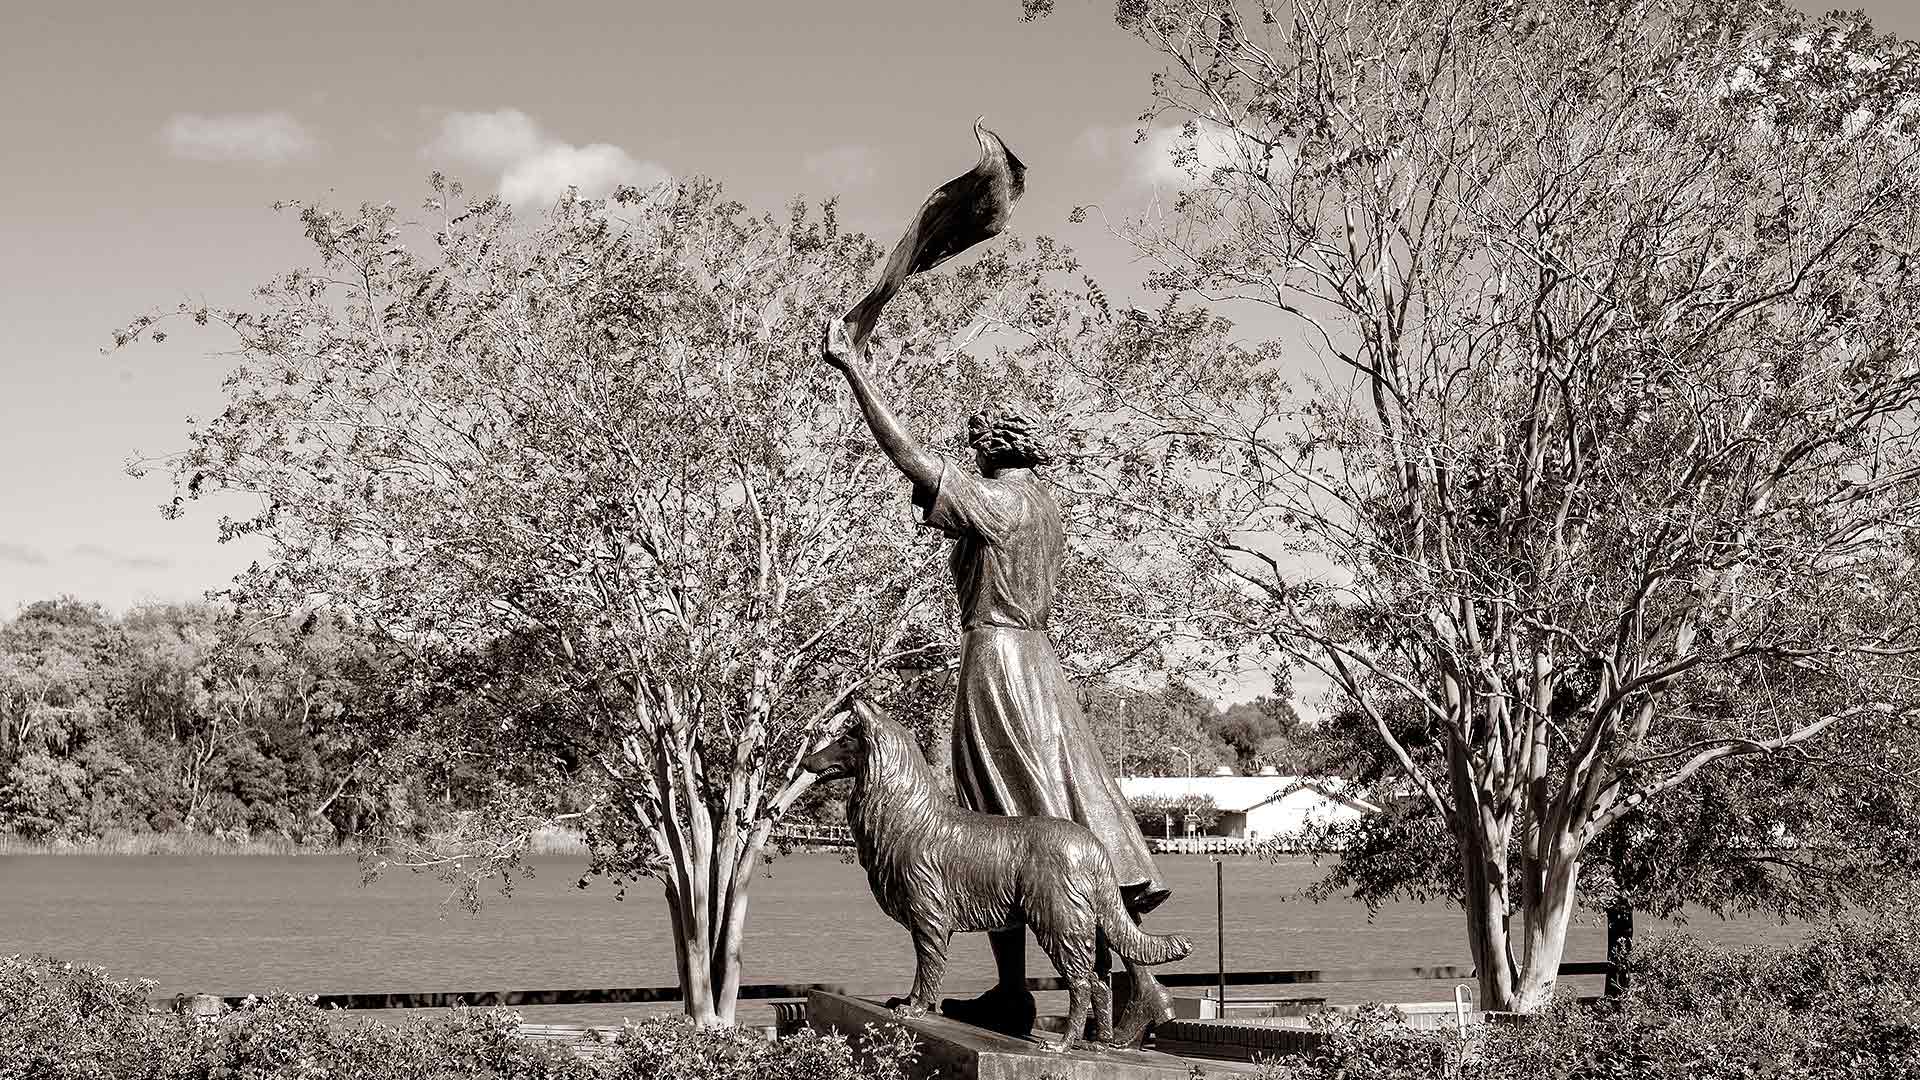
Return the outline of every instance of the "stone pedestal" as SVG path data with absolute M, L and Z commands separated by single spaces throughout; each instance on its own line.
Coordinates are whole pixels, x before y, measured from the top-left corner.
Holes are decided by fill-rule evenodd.
M 815 990 L 808 998 L 808 1023 L 814 1030 L 855 1036 L 868 1024 L 900 1024 L 916 1035 L 921 1053 L 912 1073 L 916 1080 L 1171 1080 L 1250 1075 L 1255 1069 L 1241 1062 L 1186 1059 L 1163 1053 L 1084 1046 L 1064 1054 L 1048 1050 L 1038 1038 L 1017 1038 L 994 1033 L 935 1014 L 907 1021 L 878 1002 Z

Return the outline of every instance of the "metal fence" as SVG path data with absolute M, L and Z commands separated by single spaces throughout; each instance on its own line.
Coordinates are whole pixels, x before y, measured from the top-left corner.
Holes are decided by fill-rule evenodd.
M 309 996 L 319 1008 L 351 1010 L 469 1007 L 510 1007 L 672 1003 L 681 1000 L 681 989 L 677 986 L 629 988 L 535 989 L 342 993 Z M 1217 972 L 1156 972 L 1156 978 L 1168 987 L 1277 986 L 1422 980 L 1468 981 L 1475 977 L 1471 967 L 1456 965 L 1265 970 Z M 815 989 L 855 996 L 886 996 L 900 987 L 825 983 L 762 983 L 742 985 L 738 994 L 741 1001 L 802 1000 Z M 1606 961 L 1564 963 L 1559 970 L 1561 977 L 1607 975 L 1613 967 Z M 255 995 L 179 995 L 169 1001 L 175 1007 L 183 1007 L 194 998 L 239 1006 Z M 1059 977 L 1028 978 L 1028 989 L 1038 992 L 1067 990 L 1066 982 Z

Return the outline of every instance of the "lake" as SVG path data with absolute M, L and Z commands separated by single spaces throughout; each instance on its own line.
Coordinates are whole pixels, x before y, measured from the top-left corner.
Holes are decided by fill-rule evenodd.
M 429 876 L 394 870 L 363 887 L 357 862 L 349 856 L 0 856 L 0 955 L 37 952 L 103 966 L 117 977 L 153 979 L 161 993 L 342 992 L 538 989 L 672 985 L 676 979 L 665 907 L 658 891 L 644 882 L 619 903 L 604 881 L 577 888 L 582 858 L 534 859 L 535 876 L 474 914 L 444 903 L 445 887 Z M 1373 915 L 1356 902 L 1313 904 L 1295 896 L 1322 873 L 1304 858 L 1274 863 L 1230 856 L 1224 864 L 1228 970 L 1471 964 L 1459 911 L 1440 905 L 1389 905 Z M 797 854 L 774 862 L 755 883 L 746 941 L 745 982 L 838 982 L 900 994 L 912 980 L 913 960 L 907 934 L 877 910 L 860 869 L 833 854 Z M 1162 856 L 1157 860 L 1176 895 L 1148 919 L 1149 930 L 1186 932 L 1197 944 L 1192 957 L 1161 970 L 1215 970 L 1214 869 L 1205 856 Z M 1299 988 L 1246 988 L 1244 994 L 1313 993 L 1338 1001 L 1409 1001 L 1447 998 L 1452 984 L 1413 980 Z M 945 991 L 971 994 L 992 982 L 992 966 L 984 935 L 957 936 Z M 1708 916 L 1689 927 L 1704 936 L 1743 943 L 1792 940 L 1801 929 L 1766 919 L 1724 921 Z M 529 1021 L 609 1024 L 655 1007 L 629 1005 L 522 1009 Z M 1587 915 L 1573 930 L 1567 960 L 1603 959 L 1605 934 L 1598 919 Z M 770 1023 L 765 1005 L 742 1004 L 742 1022 Z M 1028 973 L 1052 975 L 1048 962 L 1033 949 Z M 1598 979 L 1582 979 L 1582 992 L 1596 992 Z M 1643 937 L 1660 925 L 1642 919 Z

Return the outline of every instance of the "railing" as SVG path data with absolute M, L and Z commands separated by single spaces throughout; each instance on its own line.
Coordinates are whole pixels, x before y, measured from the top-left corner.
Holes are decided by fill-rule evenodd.
M 1155 853 L 1174 854 L 1236 854 L 1247 853 L 1256 846 L 1257 842 L 1240 838 L 1204 835 L 1170 838 L 1160 837 L 1148 837 L 1149 849 Z
M 1145 838 L 1151 850 L 1157 853 L 1178 854 L 1212 854 L 1286 851 L 1305 854 L 1315 853 L 1315 849 L 1297 845 L 1289 846 L 1277 838 L 1255 839 L 1209 835 L 1195 835 L 1170 838 L 1148 834 Z M 770 839 L 777 843 L 839 847 L 851 847 L 855 843 L 850 827 L 843 824 L 796 822 L 781 824 L 772 830 Z
M 321 994 L 313 998 L 317 1007 L 348 1010 L 468 1007 L 521 1007 L 551 1005 L 651 1004 L 677 1002 L 682 996 L 679 986 L 666 987 Z M 1268 970 L 1225 972 L 1224 983 L 1229 986 L 1259 986 L 1425 980 L 1465 981 L 1474 977 L 1470 965 Z M 861 996 L 882 996 L 900 991 L 900 984 L 884 987 L 826 983 L 765 983 L 743 985 L 738 993 L 741 1000 L 768 1001 L 803 999 L 814 990 Z M 1159 982 L 1170 987 L 1214 987 L 1224 978 L 1216 972 L 1167 971 L 1154 973 Z M 1613 967 L 1608 961 L 1563 963 L 1558 970 L 1562 977 L 1607 975 Z M 1028 978 L 1028 989 L 1038 992 L 1067 990 L 1066 982 L 1059 977 Z M 217 998 L 228 1005 L 239 1006 L 252 995 L 228 995 Z M 168 1000 L 177 1008 L 190 1000 L 186 994 Z
M 807 822 L 781 823 L 772 830 L 770 839 L 777 843 L 853 847 L 854 841 L 850 826 Z

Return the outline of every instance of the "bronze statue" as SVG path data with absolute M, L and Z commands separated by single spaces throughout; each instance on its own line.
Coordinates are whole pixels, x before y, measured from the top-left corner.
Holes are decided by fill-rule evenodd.
M 1062 1052 L 1075 1046 L 1091 1015 L 1096 1043 L 1112 1042 L 1113 1028 L 1103 942 L 1129 967 L 1181 959 L 1191 952 L 1191 942 L 1179 936 L 1142 933 L 1123 905 L 1111 860 L 1101 842 L 1084 826 L 1061 817 L 1004 815 L 957 809 L 938 791 L 936 779 L 907 731 L 872 705 L 860 700 L 853 705 L 854 721 L 836 741 L 804 758 L 802 766 L 826 779 L 853 778 L 847 818 L 874 894 L 884 912 L 910 930 L 916 955 L 916 977 L 909 997 L 891 1003 L 913 1016 L 933 1007 L 945 970 L 948 944 L 953 933 L 1032 929 L 1042 948 L 1069 987 L 1069 1013 L 1062 1041 L 1049 1047 Z
M 823 358 L 844 374 L 880 447 L 912 483 L 912 497 L 928 524 L 956 540 L 950 563 L 959 594 L 963 630 L 952 743 L 956 796 L 962 808 L 992 814 L 1070 819 L 1089 829 L 1106 849 L 1128 910 L 1136 919 L 1169 897 L 1126 801 L 1098 752 L 1046 630 L 1057 576 L 1063 562 L 1064 530 L 1060 508 L 1034 470 L 1049 459 L 1036 425 L 1016 410 L 985 408 L 969 421 L 969 439 L 980 471 L 977 476 L 929 454 L 907 431 L 861 369 L 866 334 L 906 275 L 927 268 L 1000 231 L 1024 187 L 1024 168 L 994 134 L 975 122 L 982 153 L 975 170 L 945 185 L 926 201 L 889 261 L 880 283 L 845 319 L 828 326 Z M 977 1000 L 946 1002 L 947 1015 L 1020 1035 L 1032 1028 L 1034 1000 L 1025 987 L 1025 933 L 1014 927 L 989 932 L 998 972 L 997 986 Z M 1172 1013 L 1170 996 L 1149 974 L 1136 973 L 1118 1023 L 1118 1042 L 1131 1043 Z

